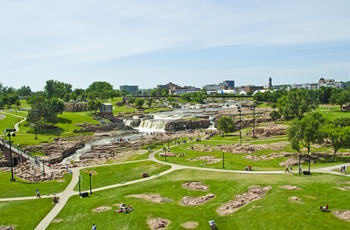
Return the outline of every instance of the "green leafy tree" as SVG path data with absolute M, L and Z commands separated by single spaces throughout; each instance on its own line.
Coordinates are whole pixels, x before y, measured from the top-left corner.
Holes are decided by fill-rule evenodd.
M 88 98 L 95 100 L 97 99 L 102 100 L 106 99 L 111 98 L 111 95 L 115 95 L 115 91 L 110 83 L 106 82 L 100 82 L 96 81 L 98 82 L 94 82 L 91 84 L 89 86 L 86 90 L 87 94 L 88 94 Z
M 315 92 L 312 90 L 302 89 L 304 90 L 293 90 L 289 92 L 288 93 L 288 94 L 278 99 L 277 104 L 277 108 L 278 108 L 281 115 L 287 120 L 295 118 L 301 119 L 304 115 L 305 113 L 310 112 L 317 108 L 319 104 L 319 101 Z
M 72 85 L 70 84 L 57 81 L 53 80 L 48 80 L 47 82 L 46 80 L 46 85 L 44 87 L 44 92 L 46 95 L 46 97 L 47 99 L 56 98 L 64 99 L 64 97 L 66 94 L 70 94 L 72 91 Z
M 49 99 L 45 98 L 45 93 L 41 92 L 38 92 L 34 94 L 27 100 L 29 104 L 30 104 L 32 109 L 28 112 L 27 120 L 30 124 L 34 124 L 35 123 L 39 131 L 40 129 L 41 131 L 41 126 L 47 124 L 56 124 L 58 121 L 57 115 L 62 113 L 64 109 L 64 104 L 62 100 L 58 98 L 51 98 Z
M 154 98 L 147 98 L 146 103 L 148 106 L 149 109 L 152 105 L 154 100 L 152 99 Z
M 290 126 L 287 131 L 288 135 L 288 139 L 290 142 L 293 149 L 300 152 L 300 144 L 308 149 L 308 155 L 310 152 L 311 143 L 321 143 L 323 140 L 323 135 L 321 131 L 322 126 L 325 120 L 321 113 L 313 112 L 306 115 L 300 120 L 296 118 L 293 120 Z
M 142 107 L 144 103 L 145 102 L 143 98 L 136 98 L 134 104 L 137 108 L 142 108 Z
M 97 112 L 100 107 L 102 103 L 100 100 L 89 100 L 88 103 L 88 109 L 95 112 L 96 115 L 97 113 Z
M 269 116 L 270 116 L 273 121 L 274 119 L 275 124 L 277 124 L 277 120 L 281 118 L 281 115 L 278 111 L 274 110 L 270 112 Z
M 26 97 L 31 95 L 32 93 L 31 88 L 28 86 L 22 86 L 21 88 L 17 90 L 17 94 L 21 97 Z
M 333 149 L 332 161 L 334 161 L 336 154 L 340 148 L 350 148 L 350 118 L 337 118 L 334 120 L 328 121 L 324 127 L 322 128 L 322 132 L 324 135 L 324 137 L 330 141 L 332 145 Z
M 342 106 L 350 102 L 350 92 L 346 90 L 342 90 L 344 91 L 339 91 L 335 93 L 332 94 L 329 100 L 329 101 L 331 104 L 335 104 L 340 106 L 340 109 L 342 109 Z
M 220 117 L 218 121 L 218 125 L 217 129 L 224 132 L 227 135 L 228 132 L 233 132 L 235 127 L 233 120 L 229 117 L 222 116 L 224 117 Z

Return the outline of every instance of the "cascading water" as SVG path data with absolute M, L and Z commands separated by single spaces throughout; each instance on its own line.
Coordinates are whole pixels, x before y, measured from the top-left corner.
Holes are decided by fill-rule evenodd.
M 138 129 L 140 133 L 141 132 L 147 132 L 151 131 L 156 132 L 164 132 L 165 125 L 167 121 L 165 120 L 158 120 L 152 119 L 153 120 L 147 119 L 146 120 L 142 120 L 140 124 L 136 129 Z

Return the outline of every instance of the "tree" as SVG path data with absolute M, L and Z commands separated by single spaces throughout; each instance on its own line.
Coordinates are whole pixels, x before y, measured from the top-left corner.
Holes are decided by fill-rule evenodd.
M 228 132 L 233 132 L 235 127 L 233 120 L 229 117 L 224 117 L 226 116 L 219 118 L 218 122 L 218 126 L 217 129 L 224 132 L 227 135 Z
M 30 104 L 32 109 L 28 112 L 27 121 L 28 122 L 32 124 L 35 123 L 36 129 L 41 130 L 43 124 L 56 124 L 58 121 L 57 115 L 62 113 L 64 109 L 64 104 L 62 100 L 58 98 L 56 98 L 46 99 L 43 92 L 39 92 L 34 94 L 28 99 L 28 103 Z
M 150 108 L 153 102 L 153 98 L 148 98 L 146 101 L 146 103 L 148 106 Z
M 277 104 L 277 108 L 278 108 L 281 115 L 287 120 L 295 118 L 301 119 L 304 115 L 305 113 L 310 112 L 317 108 L 319 104 L 319 100 L 318 99 L 315 91 L 304 89 L 300 90 L 293 90 L 289 92 L 288 93 L 288 94 L 278 99 Z
M 277 120 L 281 118 L 281 115 L 278 111 L 274 110 L 272 111 L 271 111 L 269 115 L 271 118 L 272 119 L 276 122 L 274 123 L 277 124 Z
M 340 148 L 349 148 L 350 146 L 350 118 L 336 118 L 335 120 L 329 121 L 327 123 L 322 129 L 325 138 L 326 138 L 331 142 L 333 149 L 332 161 L 334 161 L 336 154 Z
M 134 104 L 137 108 L 141 108 L 142 107 L 144 103 L 144 99 L 142 98 L 136 98 Z
M 329 101 L 331 104 L 335 104 L 340 106 L 340 110 L 342 110 L 342 106 L 350 102 L 350 92 L 346 90 L 342 90 L 344 91 L 339 91 L 335 93 L 332 94 L 329 100 Z
M 106 82 L 93 82 L 93 83 L 89 85 L 89 86 L 86 90 L 87 93 L 89 98 L 95 100 L 97 98 L 101 100 L 107 99 L 116 94 L 116 93 L 111 84 Z
M 317 91 L 318 98 L 321 104 L 328 104 L 329 102 L 329 98 L 330 100 L 331 95 L 337 91 L 341 90 L 340 89 L 334 88 L 329 87 L 321 86 Z
M 66 94 L 70 94 L 72 91 L 72 85 L 70 84 L 57 81 L 53 80 L 48 80 L 47 82 L 46 80 L 46 85 L 44 87 L 44 92 L 46 95 L 46 97 L 47 99 L 56 98 L 64 99 L 64 97 Z
M 307 148 L 308 155 L 310 153 L 310 149 L 311 143 L 321 143 L 323 140 L 323 134 L 321 131 L 322 125 L 325 120 L 321 113 L 313 112 L 306 115 L 300 120 L 295 118 L 290 126 L 287 131 L 288 135 L 288 139 L 290 142 L 293 150 L 300 152 L 300 144 Z
M 28 86 L 22 86 L 21 88 L 17 90 L 18 95 L 22 97 L 30 96 L 32 93 L 31 88 Z
M 100 100 L 89 100 L 88 103 L 88 109 L 96 112 L 94 113 L 96 114 L 102 103 Z

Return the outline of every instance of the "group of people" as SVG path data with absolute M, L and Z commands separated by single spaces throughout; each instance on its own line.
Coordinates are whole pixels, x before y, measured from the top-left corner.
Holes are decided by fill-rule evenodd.
M 285 172 L 292 172 L 292 168 L 293 169 L 291 165 L 289 168 L 288 164 L 285 169 Z
M 118 210 L 116 210 L 114 211 L 119 213 L 121 212 L 128 213 L 134 210 L 133 209 L 130 205 L 121 204 L 123 205 L 120 205 L 120 206 Z

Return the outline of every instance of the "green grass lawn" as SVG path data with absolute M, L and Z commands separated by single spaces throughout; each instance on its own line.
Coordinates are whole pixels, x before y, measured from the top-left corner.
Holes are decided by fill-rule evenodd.
M 149 229 L 146 223 L 147 219 L 160 217 L 169 219 L 171 223 L 167 229 L 184 229 L 180 225 L 187 221 L 194 221 L 199 223 L 197 229 L 209 229 L 208 221 L 214 219 L 219 229 L 343 229 L 350 228 L 350 223 L 337 218 L 330 212 L 325 214 L 319 210 L 319 206 L 328 203 L 331 211 L 340 210 L 349 210 L 350 193 L 336 188 L 337 187 L 345 187 L 349 179 L 340 176 L 317 174 L 310 176 L 301 176 L 293 174 L 273 175 L 247 175 L 231 173 L 207 172 L 192 170 L 181 170 L 149 181 L 93 193 L 90 197 L 82 199 L 77 196 L 72 197 L 57 217 L 63 221 L 56 223 L 51 223 L 48 229 L 89 229 L 94 222 L 99 229 L 121 229 L 136 230 Z M 250 185 L 273 186 L 264 198 L 250 203 L 231 215 L 221 216 L 215 211 L 220 205 L 234 199 L 235 195 L 245 193 Z M 202 205 L 189 207 L 180 205 L 180 200 L 185 196 L 198 197 L 210 193 L 216 194 L 214 199 Z M 158 194 L 171 200 L 170 202 L 156 203 L 139 198 L 127 197 L 132 194 Z M 191 191 L 182 187 L 183 183 L 189 181 L 200 181 L 209 186 L 209 191 Z M 112 212 L 118 209 L 117 205 L 122 203 L 129 204 L 135 208 L 133 212 L 126 214 Z M 96 213 L 92 210 L 102 206 L 107 206 L 113 208 L 108 211 Z M 284 185 L 293 185 L 302 189 L 293 191 L 279 188 Z M 298 197 L 300 202 L 289 201 L 292 196 Z
M 170 169 L 170 166 L 156 163 L 152 161 L 148 161 L 135 162 L 131 163 L 108 165 L 110 166 L 96 167 L 92 167 L 81 170 L 81 190 L 89 190 L 89 174 L 92 173 L 92 182 L 93 188 L 98 188 L 114 184 L 117 184 L 138 179 L 142 178 L 142 173 L 147 172 L 151 175 L 155 175 L 163 171 Z M 78 184 L 75 188 L 76 191 L 78 191 Z
M 16 230 L 23 230 L 34 229 L 39 223 L 47 214 L 54 206 L 52 203 L 52 199 L 48 199 L 40 198 L 42 199 L 24 200 L 20 201 L 16 201 L 0 202 L 0 226 L 2 225 L 7 226 L 14 225 Z
M 71 180 L 72 176 L 71 174 L 67 174 L 61 179 L 53 181 L 47 182 L 33 182 L 33 183 L 25 181 L 15 176 L 16 182 L 10 182 L 11 174 L 12 173 L 8 172 L 0 171 L 0 198 L 20 197 L 31 196 L 36 196 L 35 190 L 38 189 L 43 197 L 47 194 L 52 194 L 62 192 L 67 186 Z

